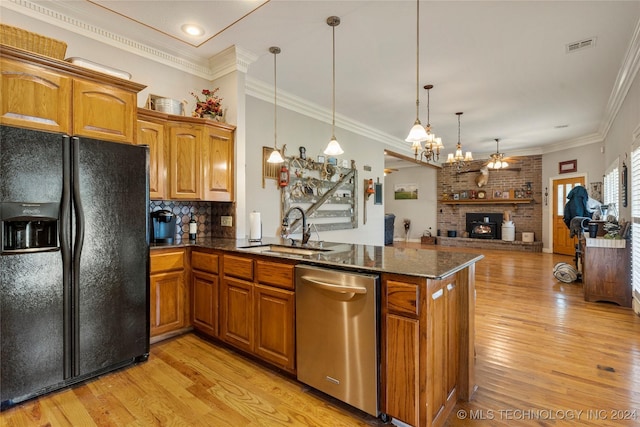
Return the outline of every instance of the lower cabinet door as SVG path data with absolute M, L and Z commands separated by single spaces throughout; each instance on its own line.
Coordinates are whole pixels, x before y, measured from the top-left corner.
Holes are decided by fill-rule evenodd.
M 256 323 L 255 340 L 255 354 L 264 359 L 293 372 L 295 366 L 294 318 L 295 310 L 295 293 L 287 290 L 259 285 L 254 286 L 255 298 L 255 319 Z
M 194 328 L 203 333 L 212 337 L 217 337 L 219 332 L 218 308 L 219 304 L 219 277 L 215 275 L 195 270 L 192 270 L 192 321 Z
M 182 328 L 185 324 L 184 313 L 184 274 L 182 270 L 177 272 L 171 272 L 154 274 L 150 276 L 151 331 L 151 337 Z
M 227 277 L 222 279 L 221 294 L 221 309 L 222 319 L 221 338 L 226 342 L 240 349 L 251 352 L 253 348 L 254 322 L 253 319 L 253 283 Z

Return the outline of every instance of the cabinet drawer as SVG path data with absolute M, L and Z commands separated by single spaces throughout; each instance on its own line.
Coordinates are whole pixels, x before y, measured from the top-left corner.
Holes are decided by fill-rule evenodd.
M 259 283 L 267 284 L 293 290 L 294 288 L 294 265 L 262 261 L 256 261 L 256 276 Z
M 387 300 L 389 311 L 395 313 L 417 317 L 419 314 L 419 308 L 418 304 L 419 298 L 419 287 L 415 284 L 400 282 L 389 280 L 387 283 Z
M 234 256 L 225 254 L 223 257 L 223 269 L 224 275 L 236 277 L 251 280 L 253 280 L 253 260 L 249 258 Z
M 218 274 L 218 262 L 219 258 L 217 254 L 214 254 L 202 252 L 192 252 L 191 257 L 191 264 L 193 269 L 202 270 L 211 273 Z
M 183 269 L 184 267 L 183 251 L 179 251 L 175 252 L 168 252 L 156 254 L 152 252 L 150 258 L 150 270 L 151 274 L 163 271 L 166 271 Z

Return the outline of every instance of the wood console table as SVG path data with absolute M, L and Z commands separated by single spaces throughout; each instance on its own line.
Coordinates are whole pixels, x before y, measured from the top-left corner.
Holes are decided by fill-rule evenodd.
M 624 307 L 631 307 L 632 297 L 632 290 L 630 282 L 629 246 L 625 240 L 616 240 L 600 238 L 585 238 L 584 251 L 583 274 L 582 278 L 584 291 L 584 297 L 586 301 L 601 301 L 612 302 Z

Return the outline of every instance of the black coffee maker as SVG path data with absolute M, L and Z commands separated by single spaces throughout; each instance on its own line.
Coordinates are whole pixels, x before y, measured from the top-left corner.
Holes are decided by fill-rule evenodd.
M 176 217 L 170 210 L 158 210 L 151 212 L 151 241 L 154 243 L 173 243 L 176 230 Z

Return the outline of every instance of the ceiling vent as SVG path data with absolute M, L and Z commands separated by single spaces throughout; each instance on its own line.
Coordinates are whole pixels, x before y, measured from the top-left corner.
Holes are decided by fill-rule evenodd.
M 566 47 L 566 52 L 569 53 L 575 52 L 581 50 L 595 46 L 596 42 L 596 37 L 586 39 L 567 44 Z

